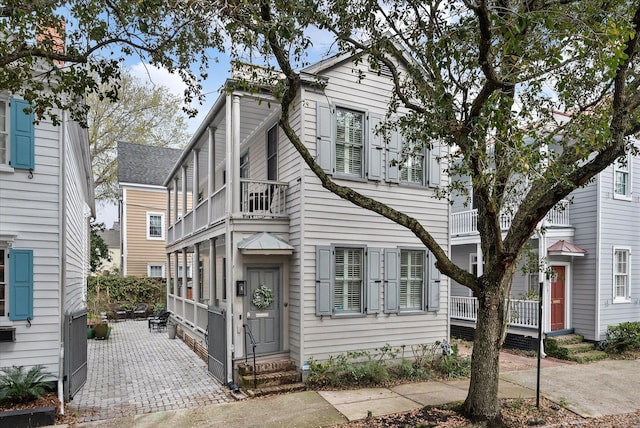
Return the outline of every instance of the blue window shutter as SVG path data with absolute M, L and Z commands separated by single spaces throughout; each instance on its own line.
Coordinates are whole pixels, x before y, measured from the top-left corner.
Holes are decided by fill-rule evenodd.
M 367 291 L 367 313 L 380 313 L 380 297 L 382 278 L 381 274 L 382 256 L 382 252 L 380 248 L 369 248 L 367 251 L 367 266 L 368 264 L 367 275 L 368 286 Z
M 316 260 L 316 315 L 332 315 L 332 306 L 333 260 L 331 247 L 327 246 L 317 246 L 316 251 L 317 255 Z
M 325 172 L 329 173 L 333 173 L 334 155 L 334 150 L 335 148 L 333 136 L 333 115 L 330 106 L 324 103 L 317 103 L 317 115 L 316 134 L 317 140 L 316 153 L 317 151 L 316 161 Z
M 441 169 L 440 162 L 441 150 L 441 146 L 439 142 L 434 142 L 431 149 L 428 152 L 428 183 L 429 187 L 436 187 L 440 186 L 441 180 Z
M 9 252 L 9 298 L 10 302 L 9 315 L 10 320 L 22 320 L 33 319 L 33 250 L 11 249 Z
M 32 107 L 29 102 L 19 99 L 12 98 L 10 102 L 11 123 L 10 128 L 11 166 L 16 169 L 34 169 L 35 163 L 34 120 L 33 112 L 25 114 L 23 109 Z
M 427 310 L 431 311 L 435 311 L 440 309 L 440 287 L 441 281 L 440 272 L 435 266 L 436 259 L 434 255 L 429 251 L 428 258 L 428 264 L 427 264 L 429 272 L 428 273 L 429 282 L 427 297 L 428 295 Z
M 384 269 L 385 277 L 384 302 L 384 313 L 397 313 L 399 310 L 399 288 L 400 274 L 399 251 L 398 249 L 384 249 Z
M 386 158 L 387 166 L 387 171 L 386 180 L 389 182 L 399 183 L 399 167 L 401 148 L 401 136 L 398 130 L 394 130 L 391 134 L 390 138 L 387 144 L 387 160 Z
M 382 171 L 383 163 L 382 156 L 384 147 L 383 146 L 383 136 L 376 133 L 376 129 L 383 121 L 383 117 L 376 115 L 370 115 L 368 124 L 369 128 L 367 167 L 367 177 L 371 180 L 382 180 Z

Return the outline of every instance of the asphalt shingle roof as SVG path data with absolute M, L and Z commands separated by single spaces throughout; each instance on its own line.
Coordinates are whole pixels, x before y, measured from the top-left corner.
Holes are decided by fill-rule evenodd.
M 118 142 L 117 148 L 118 168 L 118 179 L 119 183 L 130 183 L 154 185 L 162 185 L 181 155 L 182 150 L 178 149 L 159 147 L 122 142 Z

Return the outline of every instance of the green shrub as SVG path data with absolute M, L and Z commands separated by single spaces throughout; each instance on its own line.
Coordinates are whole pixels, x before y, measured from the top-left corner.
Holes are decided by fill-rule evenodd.
M 615 326 L 609 326 L 607 330 L 604 343 L 602 345 L 603 350 L 609 353 L 622 353 L 628 351 L 640 350 L 640 322 L 625 322 Z
M 87 278 L 87 305 L 89 313 L 97 314 L 108 311 L 107 304 L 113 302 L 117 303 L 124 309 L 133 309 L 137 303 L 147 303 L 152 307 L 157 304 L 165 305 L 166 299 L 166 280 L 161 278 L 142 277 L 96 276 Z
M 45 379 L 52 377 L 48 372 L 44 371 L 43 367 L 39 365 L 31 368 L 26 372 L 22 366 L 13 366 L 0 369 L 0 398 L 0 402 L 10 404 L 15 404 L 26 403 L 37 399 L 44 395 L 51 386 L 51 382 Z
M 471 363 L 470 357 L 460 357 L 458 347 L 456 344 L 451 345 L 452 354 L 443 355 L 434 359 L 434 369 L 440 374 L 448 379 L 460 377 L 467 377 L 470 375 Z

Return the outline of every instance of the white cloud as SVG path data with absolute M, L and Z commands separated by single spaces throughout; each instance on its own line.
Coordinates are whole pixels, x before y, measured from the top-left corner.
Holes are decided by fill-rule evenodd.
M 170 92 L 178 96 L 183 96 L 187 85 L 184 83 L 179 75 L 169 73 L 166 69 L 162 69 L 152 65 L 139 62 L 130 67 L 132 74 L 141 80 L 149 82 L 154 85 L 163 86 L 169 89 Z

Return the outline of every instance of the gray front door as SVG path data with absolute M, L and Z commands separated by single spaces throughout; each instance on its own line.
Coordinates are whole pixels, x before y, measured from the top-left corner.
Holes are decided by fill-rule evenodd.
M 247 288 L 244 302 L 246 322 L 249 326 L 256 344 L 256 354 L 274 353 L 281 351 L 280 336 L 280 309 L 281 305 L 280 284 L 280 268 L 247 268 Z M 252 352 L 250 338 L 246 333 L 247 347 L 247 352 Z

